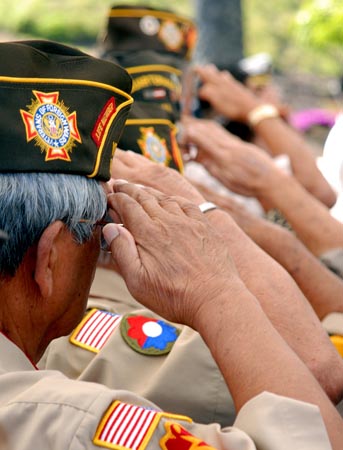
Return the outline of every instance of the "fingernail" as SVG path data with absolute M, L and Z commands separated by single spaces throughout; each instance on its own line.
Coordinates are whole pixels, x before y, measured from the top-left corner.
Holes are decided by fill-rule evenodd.
M 110 246 L 113 240 L 119 236 L 119 230 L 117 225 L 115 224 L 109 224 L 105 225 L 102 231 L 103 231 L 103 235 L 108 245 Z
M 134 185 L 140 188 L 144 188 L 147 186 L 140 184 L 136 184 Z

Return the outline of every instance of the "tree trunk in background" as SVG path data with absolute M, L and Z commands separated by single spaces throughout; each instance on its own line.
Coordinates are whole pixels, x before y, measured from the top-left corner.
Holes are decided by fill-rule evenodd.
M 198 42 L 194 56 L 194 60 L 199 63 L 213 63 L 223 68 L 243 57 L 242 15 L 240 0 L 193 0 L 195 5 L 195 16 L 198 27 Z

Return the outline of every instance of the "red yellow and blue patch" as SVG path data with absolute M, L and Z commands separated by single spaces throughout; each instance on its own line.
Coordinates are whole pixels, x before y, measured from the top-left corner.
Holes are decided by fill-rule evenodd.
M 180 330 L 174 326 L 160 319 L 153 318 L 139 315 L 127 315 L 122 318 L 120 326 L 121 335 L 125 341 L 131 348 L 140 353 L 148 355 L 161 355 L 169 353 L 179 335 Z

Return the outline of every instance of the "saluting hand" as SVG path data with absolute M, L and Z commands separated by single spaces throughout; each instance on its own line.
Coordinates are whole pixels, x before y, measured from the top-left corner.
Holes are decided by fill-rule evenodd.
M 104 226 L 104 235 L 107 241 L 111 243 L 111 249 L 114 260 L 131 293 L 138 301 L 167 319 L 196 328 L 197 316 L 213 304 L 217 295 L 222 296 L 226 290 L 229 295 L 231 281 L 240 281 L 237 272 L 221 235 L 217 233 L 196 205 L 181 197 L 171 197 L 149 188 L 142 188 L 129 183 L 118 182 L 113 185 L 114 193 L 108 195 L 108 203 L 112 216 L 123 223 L 124 227 L 113 224 Z

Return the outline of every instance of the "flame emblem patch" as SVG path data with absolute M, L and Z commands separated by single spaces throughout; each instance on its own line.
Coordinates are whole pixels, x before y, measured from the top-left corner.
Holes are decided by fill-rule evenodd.
M 194 436 L 179 424 L 177 423 L 166 422 L 165 427 L 167 432 L 165 436 L 160 440 L 160 447 L 164 450 L 197 450 L 195 449 L 204 450 L 216 450 L 200 439 Z
M 59 92 L 45 93 L 33 90 L 34 98 L 31 104 L 27 106 L 28 111 L 20 110 L 21 116 L 25 126 L 27 143 L 34 139 L 36 145 L 40 147 L 41 151 L 46 153 L 45 157 L 45 161 L 60 160 L 71 162 L 70 153 L 75 145 L 75 141 L 82 143 L 81 138 L 77 126 L 76 111 L 70 114 L 67 107 L 64 105 L 63 101 L 59 101 Z

